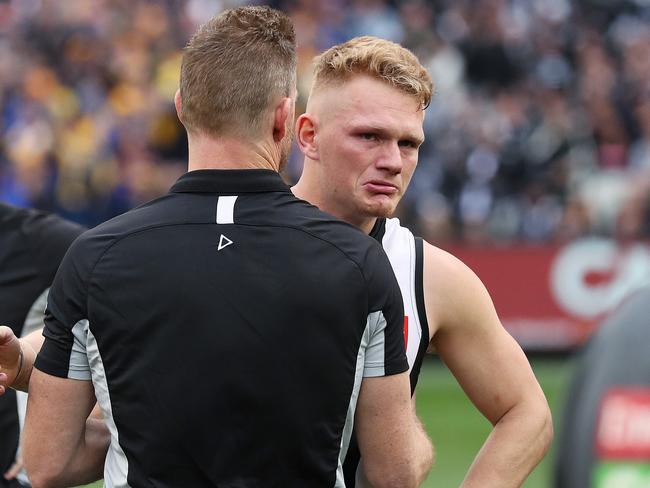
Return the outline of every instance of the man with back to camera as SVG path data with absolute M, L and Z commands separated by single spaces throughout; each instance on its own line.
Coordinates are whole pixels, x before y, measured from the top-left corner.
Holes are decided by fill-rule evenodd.
M 432 458 L 430 442 L 417 425 L 410 404 L 401 296 L 388 260 L 376 242 L 294 197 L 277 173 L 288 157 L 295 96 L 295 36 L 289 18 L 267 7 L 244 7 L 224 12 L 199 28 L 183 54 L 180 91 L 174 102 L 189 135 L 189 170 L 167 195 L 86 232 L 71 246 L 52 285 L 46 314 L 45 341 L 34 366 L 24 438 L 26 466 L 34 486 L 61 486 L 89 481 L 104 476 L 106 486 L 344 487 L 342 464 L 354 420 L 366 473 L 375 486 L 416 487 L 425 475 Z M 86 434 L 85 421 L 97 398 L 112 437 L 104 463 L 105 442 Z
M 39 309 L 42 317 L 43 302 L 63 255 L 75 237 L 83 231 L 83 227 L 42 211 L 20 208 L 0 202 L 0 322 L 10 327 L 17 337 L 26 332 L 24 326 L 33 310 Z M 17 454 L 19 431 L 19 415 L 16 396 L 12 393 L 0 398 L 0 469 L 4 475 L 0 477 L 0 488 L 15 488 L 27 485 L 27 480 L 20 475 L 22 464 Z M 42 325 L 42 318 L 37 321 Z
M 472 401 L 495 427 L 469 470 L 463 486 L 502 487 L 519 486 L 547 451 L 552 434 L 550 416 L 546 401 L 520 348 L 501 326 L 487 292 L 475 274 L 453 256 L 413 236 L 394 219 L 388 219 L 407 187 L 417 162 L 417 148 L 423 139 L 422 120 L 432 92 L 430 77 L 415 57 L 407 50 L 391 42 L 373 38 L 361 38 L 331 48 L 316 61 L 314 85 L 306 113 L 297 121 L 297 140 L 306 157 L 303 175 L 294 193 L 369 233 L 382 242 L 391 260 L 401 286 L 407 320 L 407 354 L 411 368 L 411 384 L 415 388 L 420 365 L 427 348 L 434 349 L 452 371 Z M 347 486 L 353 486 L 357 463 L 352 455 L 346 464 Z
M 405 191 L 417 164 L 418 148 L 423 141 L 423 117 L 432 95 L 432 83 L 429 75 L 412 53 L 395 43 L 372 37 L 361 37 L 331 48 L 316 58 L 313 83 L 306 111 L 296 122 L 296 140 L 305 157 L 303 173 L 293 192 L 321 209 L 358 227 L 381 242 L 390 259 L 404 298 L 406 344 L 411 373 L 411 387 L 415 389 L 422 359 L 427 349 L 434 350 L 449 368 L 473 403 L 495 427 L 477 455 L 464 480 L 462 488 L 519 487 L 549 448 L 552 435 L 551 415 L 545 397 L 520 347 L 501 325 L 488 293 L 477 276 L 458 259 L 418 238 L 391 216 Z M 352 449 L 346 461 L 346 486 L 354 486 L 355 477 L 362 478 L 362 471 L 357 469 L 359 454 Z

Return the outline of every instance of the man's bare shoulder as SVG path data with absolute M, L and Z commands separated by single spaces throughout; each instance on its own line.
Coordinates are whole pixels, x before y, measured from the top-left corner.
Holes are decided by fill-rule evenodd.
M 442 330 L 449 331 L 463 327 L 476 327 L 498 323 L 494 306 L 488 292 L 477 274 L 458 258 L 449 252 L 424 241 L 424 288 L 425 302 L 431 337 Z
M 451 253 L 424 241 L 424 271 L 425 293 L 434 293 L 447 304 L 452 299 L 452 304 L 469 299 L 474 300 L 477 293 L 486 292 L 484 285 L 474 271 L 468 267 L 465 263 Z
M 456 276 L 460 279 L 478 279 L 475 273 L 464 263 L 458 258 L 449 252 L 427 242 L 423 240 L 423 247 L 425 262 L 425 272 L 435 272 L 441 274 L 446 279 L 450 278 L 450 273 L 452 278 Z

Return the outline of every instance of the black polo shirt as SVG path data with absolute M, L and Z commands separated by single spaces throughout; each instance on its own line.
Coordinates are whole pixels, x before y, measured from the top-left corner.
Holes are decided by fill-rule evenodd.
M 51 284 L 59 264 L 71 242 L 82 232 L 84 228 L 53 215 L 36 210 L 18 208 L 0 202 L 0 324 L 10 326 L 15 334 L 20 337 L 25 320 L 32 305 Z M 0 399 L 0 487 L 19 486 L 16 481 L 8 482 L 1 475 L 13 463 L 18 442 L 18 416 L 14 390 L 9 390 Z
M 104 476 L 108 487 L 323 487 L 344 486 L 341 464 L 348 446 L 361 377 L 397 374 L 408 370 L 404 351 L 402 300 L 390 264 L 378 243 L 355 228 L 319 211 L 316 207 L 295 198 L 276 172 L 265 170 L 199 170 L 182 176 L 169 194 L 86 232 L 70 249 L 52 286 L 46 316 L 45 344 L 35 366 L 50 375 L 92 381 L 113 437 Z

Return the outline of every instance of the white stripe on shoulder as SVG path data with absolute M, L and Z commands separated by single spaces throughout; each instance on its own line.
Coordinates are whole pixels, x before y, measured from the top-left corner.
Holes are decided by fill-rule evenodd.
M 217 201 L 216 220 L 216 224 L 230 224 L 234 223 L 234 207 L 238 196 L 220 196 Z

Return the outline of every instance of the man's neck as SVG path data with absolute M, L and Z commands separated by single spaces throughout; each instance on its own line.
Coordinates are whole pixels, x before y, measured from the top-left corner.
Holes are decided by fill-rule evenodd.
M 313 183 L 313 179 L 306 177 L 303 172 L 303 175 L 295 186 L 290 189 L 296 197 L 306 201 L 316 206 L 321 210 L 334 216 L 348 223 L 357 227 L 365 233 L 370 234 L 377 220 L 376 216 L 358 219 L 349 218 L 334 209 L 329 208 L 325 199 L 320 192 L 319 186 Z
M 269 169 L 277 172 L 279 167 L 278 159 L 272 153 L 263 143 L 254 143 L 233 137 L 227 136 L 216 138 L 200 135 L 188 136 L 188 171 L 204 169 Z

